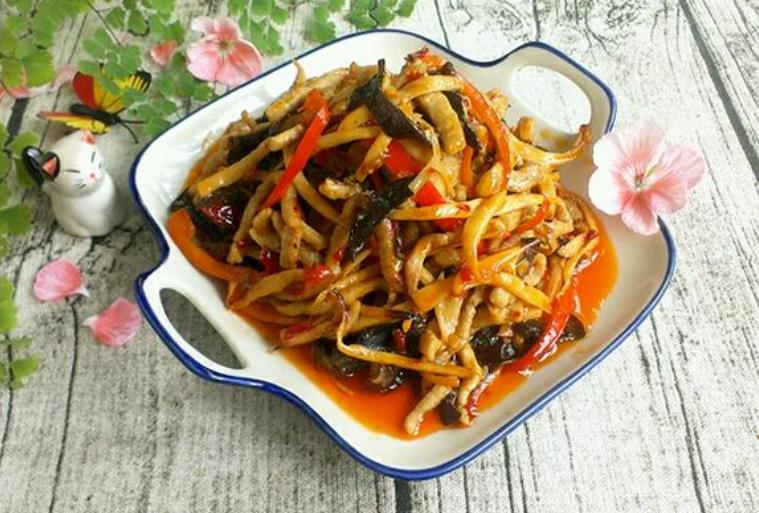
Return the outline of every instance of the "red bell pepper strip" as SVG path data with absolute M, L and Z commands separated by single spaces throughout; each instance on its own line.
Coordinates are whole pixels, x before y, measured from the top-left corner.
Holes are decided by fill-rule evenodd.
M 511 169 L 510 153 L 507 136 L 505 132 L 507 129 L 504 123 L 497 114 L 491 107 L 482 93 L 477 90 L 472 84 L 462 78 L 464 84 L 462 93 L 469 99 L 473 114 L 488 128 L 493 137 L 496 148 L 498 160 L 504 168 L 504 183 L 508 183 L 508 179 Z
M 230 282 L 243 283 L 255 283 L 260 277 L 258 273 L 250 269 L 221 262 L 215 258 L 194 242 L 195 232 L 195 227 L 189 214 L 186 210 L 180 209 L 171 214 L 167 223 L 168 232 L 174 242 L 191 264 L 203 272 L 214 277 Z
M 422 167 L 414 160 L 401 143 L 396 140 L 392 140 L 386 150 L 384 157 L 383 164 L 390 174 L 396 179 L 404 178 L 418 174 Z
M 318 99 L 306 100 L 306 108 L 311 109 L 316 101 L 320 102 L 319 106 L 315 113 L 314 117 L 300 141 L 284 173 L 262 205 L 261 209 L 269 208 L 281 199 L 298 174 L 304 169 L 308 160 L 316 148 L 319 138 L 329 122 L 330 116 L 327 101 L 317 90 L 313 90 L 308 97 L 317 94 L 322 98 Z
M 536 213 L 529 219 L 525 221 L 516 227 L 513 231 L 514 234 L 519 234 L 535 228 L 543 221 L 546 215 L 549 205 L 549 203 L 546 199 L 541 205 Z
M 432 182 L 428 181 L 419 189 L 415 196 L 415 201 L 422 206 L 428 206 L 435 205 L 447 202 L 446 198 L 439 192 Z M 448 219 L 439 219 L 434 222 L 441 228 L 446 231 L 452 231 L 454 230 L 463 224 L 463 219 L 450 218 Z
M 557 348 L 557 341 L 561 336 L 571 315 L 575 308 L 577 292 L 577 278 L 573 277 L 568 288 L 555 299 L 551 313 L 546 318 L 541 336 L 525 355 L 508 365 L 507 369 L 524 374 L 529 373 L 529 366 L 534 363 L 538 363 L 553 354 Z

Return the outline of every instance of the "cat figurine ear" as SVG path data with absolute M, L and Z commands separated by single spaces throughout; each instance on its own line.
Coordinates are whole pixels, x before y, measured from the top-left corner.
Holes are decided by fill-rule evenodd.
M 55 180 L 60 171 L 60 159 L 54 152 L 47 152 L 43 153 L 41 149 L 33 146 L 26 146 L 21 153 L 23 163 L 30 175 L 40 187 L 46 180 Z
M 22 151 L 22 161 L 35 181 L 51 199 L 53 212 L 60 226 L 73 235 L 84 237 L 100 236 L 108 233 L 124 219 L 126 212 L 122 199 L 113 181 L 104 168 L 104 159 L 96 147 L 94 135 L 87 131 L 77 131 L 62 138 L 53 145 L 50 151 L 44 152 L 39 148 L 29 146 Z

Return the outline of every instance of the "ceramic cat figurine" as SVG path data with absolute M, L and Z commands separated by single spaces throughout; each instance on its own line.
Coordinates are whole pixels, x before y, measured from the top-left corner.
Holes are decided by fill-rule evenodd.
M 104 168 L 104 161 L 95 144 L 95 138 L 89 131 L 77 131 L 58 140 L 47 153 L 31 145 L 23 150 L 22 159 L 30 174 L 46 194 L 51 198 L 52 208 L 56 219 L 62 228 L 71 234 L 81 237 L 103 236 L 124 220 L 126 212 L 122 199 L 111 177 Z

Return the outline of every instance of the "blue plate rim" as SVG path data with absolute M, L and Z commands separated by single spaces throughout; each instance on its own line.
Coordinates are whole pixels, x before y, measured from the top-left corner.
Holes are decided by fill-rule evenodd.
M 143 285 L 146 279 L 164 263 L 168 256 L 168 245 L 157 223 L 147 210 L 137 189 L 135 177 L 137 168 L 144 153 L 160 136 L 159 135 L 146 145 L 137 155 L 130 168 L 129 185 L 133 198 L 158 243 L 161 256 L 157 265 L 138 276 L 135 282 L 135 295 L 138 304 L 148 322 L 171 352 L 193 373 L 205 379 L 220 383 L 259 389 L 280 397 L 299 408 L 309 417 L 343 450 L 360 463 L 370 469 L 393 478 L 408 480 L 421 480 L 435 478 L 452 471 L 474 459 L 523 423 L 602 361 L 636 330 L 659 302 L 671 281 L 675 267 L 677 250 L 672 235 L 663 220 L 658 220 L 667 248 L 668 258 L 666 273 L 657 291 L 648 303 L 626 328 L 600 352 L 581 367 L 548 390 L 509 421 L 481 441 L 474 447 L 442 464 L 433 467 L 412 470 L 388 466 L 367 457 L 341 437 L 321 416 L 299 397 L 288 390 L 266 381 L 229 375 L 211 370 L 187 354 L 171 336 L 157 318 L 145 295 Z M 473 66 L 490 67 L 503 61 L 516 51 L 526 47 L 536 47 L 552 53 L 582 72 L 602 89 L 606 95 L 610 106 L 610 116 L 604 131 L 608 132 L 613 126 L 616 118 L 617 106 L 616 98 L 610 88 L 586 68 L 559 50 L 541 41 L 526 42 L 499 58 L 487 61 L 476 61 L 460 54 L 429 38 L 412 32 L 399 29 L 376 29 L 349 34 L 300 54 L 300 58 L 347 39 L 375 33 L 391 33 L 412 36 Z M 162 134 L 237 89 L 237 88 L 204 105 L 171 125 Z M 289 64 L 289 60 L 238 86 L 242 87 L 263 78 Z

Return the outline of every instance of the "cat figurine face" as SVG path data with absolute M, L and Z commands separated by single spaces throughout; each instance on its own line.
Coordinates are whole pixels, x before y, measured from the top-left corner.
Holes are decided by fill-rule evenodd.
M 94 136 L 87 131 L 78 131 L 64 137 L 55 143 L 49 151 L 45 152 L 39 148 L 30 146 L 25 148 L 22 153 L 22 160 L 30 174 L 46 194 L 50 197 L 53 214 L 61 227 L 72 235 L 83 237 L 101 236 L 107 234 L 125 218 L 126 210 L 111 176 L 105 170 L 103 157 L 96 147 Z
M 103 157 L 96 147 L 94 137 L 91 133 L 84 131 L 78 131 L 64 137 L 55 143 L 50 151 L 43 153 L 40 149 L 33 147 L 27 147 L 22 155 L 25 165 L 39 185 L 50 191 L 54 191 L 64 196 L 81 196 L 89 194 L 98 188 L 102 181 L 105 174 Z

